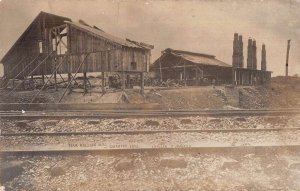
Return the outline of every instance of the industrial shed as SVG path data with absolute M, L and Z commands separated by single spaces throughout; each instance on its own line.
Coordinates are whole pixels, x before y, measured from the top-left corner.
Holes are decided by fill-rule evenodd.
M 55 79 L 55 87 L 57 90 L 56 82 L 58 74 L 68 74 L 68 84 L 66 89 L 70 89 L 73 81 L 78 73 L 83 73 L 85 91 L 86 89 L 86 79 L 87 73 L 98 72 L 102 72 L 102 85 L 104 89 L 105 73 L 110 72 L 115 72 L 120 74 L 122 83 L 122 89 L 126 88 L 126 75 L 131 74 L 139 74 L 141 81 L 141 87 L 143 91 L 144 72 L 149 72 L 151 50 L 154 46 L 126 39 L 122 39 L 109 34 L 97 27 L 88 25 L 84 21 L 74 22 L 69 18 L 59 16 L 43 12 L 41 12 L 28 27 L 26 30 L 1 60 L 4 66 L 4 79 L 7 81 L 16 79 L 26 81 L 27 77 L 41 76 L 46 87 L 47 82 L 44 77 Z
M 155 73 L 156 78 L 160 79 L 161 81 L 165 81 L 169 79 L 173 80 L 177 83 L 187 85 L 197 85 L 211 83 L 222 84 L 231 83 L 232 77 L 232 66 L 223 62 L 219 60 L 213 55 L 191 52 L 179 50 L 175 50 L 168 48 L 163 51 L 161 56 L 151 65 L 150 70 Z
M 150 71 L 154 73 L 155 78 L 160 80 L 161 83 L 172 79 L 175 83 L 183 85 L 194 85 L 217 84 L 227 84 L 247 86 L 258 85 L 270 85 L 272 72 L 267 70 L 266 48 L 265 44 L 262 44 L 261 59 L 261 70 L 258 70 L 257 63 L 257 52 L 256 41 L 253 39 L 248 39 L 247 54 L 247 67 L 244 66 L 243 43 L 242 36 L 235 32 L 234 37 L 233 46 L 232 65 L 231 65 L 219 60 L 213 55 L 191 52 L 179 50 L 175 50 L 168 48 L 162 51 L 162 55 L 150 66 Z

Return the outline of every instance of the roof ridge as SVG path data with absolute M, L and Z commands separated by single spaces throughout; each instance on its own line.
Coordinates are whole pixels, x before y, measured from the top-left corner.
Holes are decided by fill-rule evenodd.
M 182 50 L 176 50 L 169 48 L 168 48 L 164 50 L 166 51 L 164 52 L 170 52 L 186 54 L 201 56 L 202 56 L 215 59 L 216 57 L 217 56 L 203 53 L 199 53 L 193 52 Z
M 127 41 L 129 40 L 125 39 L 119 37 L 103 31 L 104 30 L 100 30 L 91 26 L 89 26 L 82 24 L 78 22 L 70 21 L 64 21 L 76 27 L 89 32 L 93 34 L 94 35 L 99 36 L 107 40 L 120 45 L 122 46 L 139 48 L 146 49 L 151 49 L 145 45 L 146 43 L 139 42 L 136 43 L 131 42 L 133 41 Z M 138 45 L 137 43 L 138 43 L 140 44 Z M 134 42 L 136 42 L 135 40 Z

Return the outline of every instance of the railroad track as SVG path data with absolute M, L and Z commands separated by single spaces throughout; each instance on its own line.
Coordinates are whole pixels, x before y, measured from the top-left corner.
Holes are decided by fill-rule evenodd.
M 0 153 L 51 153 L 80 152 L 138 152 L 136 151 L 162 152 L 175 150 L 186 151 L 192 150 L 203 151 L 216 150 L 220 151 L 224 149 L 227 150 L 260 149 L 279 149 L 277 148 L 290 149 L 300 151 L 300 140 L 295 139 L 300 130 L 300 128 L 287 128 L 279 129 L 273 128 L 271 129 L 211 129 L 201 130 L 197 129 L 181 130 L 162 130 L 140 131 L 109 131 L 87 132 L 62 132 L 48 133 L 44 132 L 38 133 L 6 133 L 2 134 L 2 141 L 9 141 L 14 140 L 6 148 L 2 147 Z M 258 139 L 266 140 L 266 142 L 254 142 L 246 140 L 248 139 L 252 139 L 258 135 L 257 132 L 272 132 L 275 137 L 288 135 L 286 139 L 293 137 L 292 141 L 287 141 L 280 139 L 267 140 L 270 135 L 266 134 Z M 152 141 L 152 134 L 160 134 L 158 139 L 163 139 L 165 143 Z M 111 135 L 122 136 L 115 139 L 118 141 L 111 141 L 111 137 L 102 137 L 97 135 Z M 237 135 L 232 135 L 232 133 L 240 133 L 241 139 L 236 143 L 233 138 Z M 227 139 L 223 142 L 219 137 L 226 137 L 230 135 L 231 139 Z M 182 137 L 180 141 L 172 141 L 172 139 Z M 209 136 L 213 135 L 218 137 L 212 140 L 211 140 Z M 27 143 L 23 144 L 20 140 L 23 140 L 27 138 Z M 202 133 L 207 133 L 212 135 L 202 136 L 200 135 Z M 45 142 L 41 141 L 43 136 L 46 136 Z M 140 135 L 144 135 L 144 138 L 140 139 Z M 179 133 L 188 133 L 183 136 Z M 200 133 L 199 135 L 194 133 Z
M 93 110 L 51 111 L 28 111 L 24 112 L 16 111 L 0 111 L 0 118 L 16 119 L 49 118 L 102 118 L 143 117 L 175 117 L 198 116 L 215 116 L 219 117 L 228 116 L 249 116 L 253 115 L 258 116 L 266 115 L 264 116 L 272 115 L 279 116 L 300 114 L 300 109 L 274 109 L 272 110 L 260 109 L 254 110 L 177 110 L 166 111 L 162 110 L 98 110 L 100 111 Z M 283 145 L 283 144 L 249 145 L 232 146 L 229 142 L 227 144 L 223 143 L 218 145 L 210 146 L 207 144 L 189 144 L 187 139 L 187 145 L 164 145 L 143 143 L 143 144 L 128 143 L 120 146 L 116 146 L 116 143 L 92 147 L 88 146 L 70 147 L 66 145 L 62 147 L 58 145 L 48 145 L 40 147 L 38 146 L 28 147 L 24 149 L 1 149 L 0 153 L 53 153 L 76 152 L 129 152 L 144 151 L 155 152 L 168 151 L 176 149 L 185 150 L 209 151 L 210 150 L 222 150 L 265 149 L 279 149 L 277 148 L 300 150 L 300 141 Z M 65 135 L 67 141 L 75 136 L 82 136 L 81 140 L 85 141 L 85 136 L 110 135 L 137 135 L 136 137 L 141 135 L 162 134 L 199 133 L 239 133 L 274 132 L 293 132 L 298 133 L 300 128 L 272 128 L 258 129 L 190 129 L 168 130 L 141 130 L 119 131 L 100 131 L 78 132 L 24 132 L 14 133 L 2 132 L 1 137 L 8 140 L 12 137 L 19 141 L 23 137 L 44 137 L 63 137 L 57 140 L 63 140 Z M 129 140 L 129 137 L 125 138 L 125 142 Z
M 21 119 L 25 118 L 29 119 L 42 118 L 96 118 L 116 118 L 139 117 L 175 117 L 198 116 L 252 116 L 273 115 L 277 116 L 282 115 L 282 116 L 287 115 L 300 114 L 300 109 L 295 109 L 262 109 L 240 110 L 68 110 L 70 111 L 63 110 L 59 110 L 53 111 L 49 110 L 45 111 L 0 111 L 0 118 L 17 118 Z
M 115 135 L 119 134 L 130 135 L 138 135 L 166 133 L 233 133 L 254 132 L 279 132 L 296 131 L 300 131 L 300 127 L 298 128 L 262 128 L 258 129 L 254 128 L 240 129 L 189 129 L 167 130 L 140 130 L 118 131 L 96 131 L 74 132 L 23 132 L 11 133 L 1 132 L 0 136 L 7 137 L 29 136 L 63 136 L 84 135 Z
M 143 152 L 151 153 L 155 153 L 174 152 L 183 154 L 195 152 L 196 153 L 217 153 L 219 154 L 227 152 L 228 153 L 250 153 L 248 152 L 259 154 L 264 154 L 271 151 L 272 153 L 277 152 L 300 152 L 300 144 L 291 144 L 289 145 L 266 145 L 244 146 L 196 146 L 182 147 L 178 146 L 172 147 L 155 147 L 157 148 L 149 147 L 144 147 L 128 148 L 130 147 L 122 148 L 115 148 L 111 147 L 105 148 L 91 148 L 63 149 L 57 148 L 59 149 L 20 149 L 8 150 L 4 149 L 0 150 L 0 155 L 21 155 L 44 154 L 48 155 L 71 154 L 90 153 L 105 154 L 115 154 Z

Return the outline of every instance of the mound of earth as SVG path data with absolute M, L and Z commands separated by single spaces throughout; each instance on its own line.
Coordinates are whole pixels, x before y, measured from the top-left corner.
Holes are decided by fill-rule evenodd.
M 300 77 L 273 77 L 271 86 L 267 87 L 259 86 L 240 86 L 236 87 L 224 86 L 216 86 L 186 87 L 163 89 L 146 87 L 145 95 L 141 95 L 139 89 L 131 89 L 124 92 L 120 91 L 108 91 L 107 93 L 103 94 L 99 88 L 90 88 L 88 93 L 84 94 L 82 89 L 75 89 L 63 98 L 62 103 L 133 103 L 137 104 L 148 103 L 159 103 L 162 109 L 230 109 L 243 108 L 247 109 L 254 108 L 291 108 L 300 107 Z M 21 91 L 19 90 L 8 96 L 9 90 L 2 90 L 0 93 L 0 103 L 29 103 L 38 91 L 39 90 L 27 91 Z M 59 88 L 58 91 L 52 89 L 43 91 L 36 99 L 34 103 L 53 103 L 57 102 L 64 92 L 64 88 Z

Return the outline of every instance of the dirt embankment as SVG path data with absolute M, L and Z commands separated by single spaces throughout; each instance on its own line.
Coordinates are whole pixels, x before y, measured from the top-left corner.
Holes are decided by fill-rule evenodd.
M 237 108 L 253 109 L 258 108 L 300 108 L 300 77 L 276 77 L 272 79 L 272 83 L 270 87 L 258 86 L 241 86 L 232 88 L 228 87 L 203 87 L 182 89 L 164 90 L 158 91 L 149 96 L 149 100 L 162 104 L 165 108 L 176 109 L 203 109 L 210 108 L 208 109 Z
M 186 88 L 174 89 L 166 90 L 152 91 L 146 94 L 146 99 L 150 102 L 160 103 L 162 107 L 166 109 L 218 109 L 223 108 L 226 104 L 226 98 L 224 94 L 224 87 L 215 87 L 217 88 L 209 87 L 198 87 L 194 88 Z
M 61 103 L 136 103 L 159 103 L 163 109 L 217 109 L 248 108 L 277 108 L 300 107 L 300 77 L 276 77 L 272 79 L 272 83 L 270 87 L 257 86 L 229 87 L 220 86 L 214 87 L 210 86 L 200 87 L 187 87 L 167 89 L 159 89 L 147 88 L 144 97 L 140 94 L 138 89 L 126 90 L 126 93 L 119 92 L 108 92 L 104 94 L 95 90 L 91 90 L 86 94 L 74 90 L 71 94 L 65 96 Z M 7 97 L 8 90 L 7 92 L 2 91 L 0 97 L 0 103 L 29 103 L 38 90 L 32 91 L 17 91 Z M 57 102 L 63 93 L 63 89 L 59 89 L 59 91 L 49 90 L 44 91 L 39 95 L 35 101 L 37 103 L 52 103 Z
M 276 77 L 272 78 L 272 82 L 271 86 L 267 88 L 265 87 L 241 87 L 239 92 L 240 94 L 240 107 L 243 108 L 296 108 L 300 107 L 300 78 L 294 77 Z

